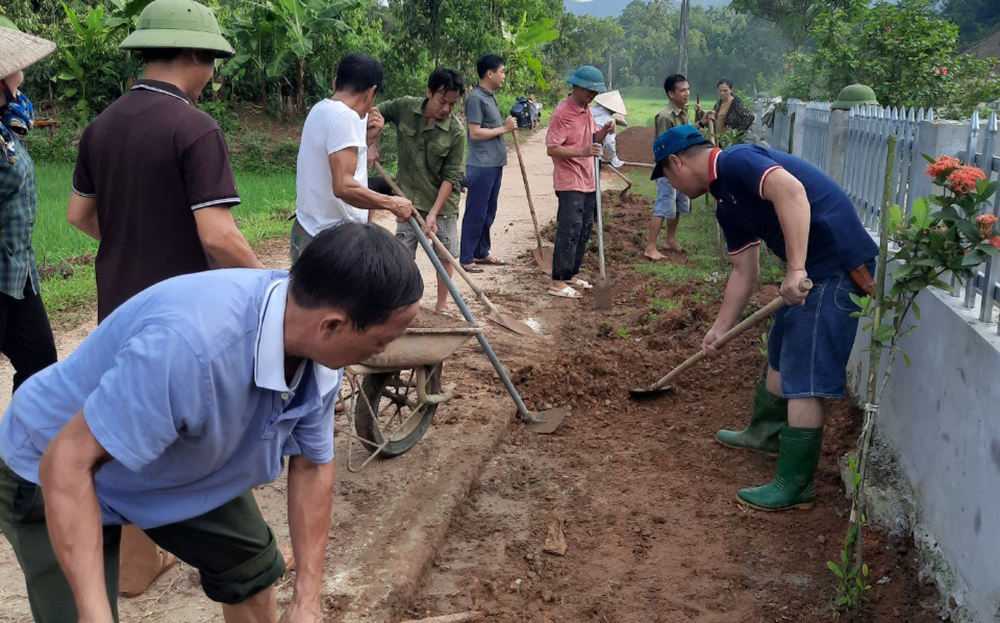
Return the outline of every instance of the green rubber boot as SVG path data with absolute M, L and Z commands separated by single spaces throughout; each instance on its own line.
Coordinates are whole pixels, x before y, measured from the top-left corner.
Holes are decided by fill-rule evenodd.
M 737 495 L 739 502 L 754 508 L 767 511 L 778 511 L 792 509 L 809 510 L 813 508 L 815 496 L 813 484 L 813 477 L 819 461 L 823 432 L 822 428 L 795 428 L 785 425 L 780 432 L 780 448 L 776 476 L 768 485 L 740 490 Z
M 744 448 L 777 456 L 779 448 L 779 433 L 787 421 L 788 401 L 767 391 L 766 383 L 762 380 L 757 382 L 750 421 L 743 431 L 722 430 L 718 431 L 716 438 L 719 443 L 730 448 Z

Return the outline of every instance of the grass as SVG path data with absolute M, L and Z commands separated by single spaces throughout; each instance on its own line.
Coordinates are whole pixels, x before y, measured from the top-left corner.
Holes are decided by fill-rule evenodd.
M 630 125 L 647 126 L 654 126 L 655 115 L 667 104 L 667 99 L 662 87 L 640 86 L 636 87 L 627 87 L 620 90 L 626 105 Z M 709 99 L 702 98 L 701 105 L 704 110 L 710 110 L 715 103 L 714 97 Z M 694 122 L 694 110 L 695 94 L 691 95 L 689 118 Z
M 40 266 L 57 266 L 72 262 L 72 270 L 57 270 L 42 282 L 42 293 L 44 302 L 55 323 L 63 325 L 73 320 L 73 312 L 90 306 L 96 297 L 93 263 L 79 260 L 95 254 L 98 244 L 66 221 L 66 206 L 71 189 L 73 164 L 44 163 L 35 166 L 38 205 L 33 243 Z M 251 246 L 261 241 L 288 235 L 290 225 L 287 220 L 294 210 L 295 182 L 294 172 L 270 175 L 236 172 L 236 183 L 244 202 L 232 210 L 238 224 Z
M 690 264 L 681 265 L 672 263 L 643 263 L 634 265 L 638 273 L 650 276 L 654 280 L 674 285 L 687 282 L 704 284 L 693 295 L 699 303 L 717 298 L 730 269 L 728 260 L 720 266 L 718 246 L 718 228 L 710 195 L 707 194 L 692 201 L 691 214 L 682 217 L 678 229 L 678 241 L 685 250 Z M 760 283 L 780 283 L 784 273 L 780 259 L 762 247 L 760 266 Z M 633 170 L 628 173 L 633 183 L 632 192 L 651 199 L 656 198 L 656 183 L 650 180 L 647 170 Z M 708 285 L 718 283 L 719 287 Z

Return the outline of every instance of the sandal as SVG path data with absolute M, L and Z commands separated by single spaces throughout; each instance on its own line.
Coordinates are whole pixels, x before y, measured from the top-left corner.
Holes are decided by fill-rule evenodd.
M 467 265 L 462 265 L 463 270 L 468 273 L 481 273 L 485 271 L 481 268 L 475 264 L 469 264 Z
M 552 296 L 573 299 L 577 299 L 582 298 L 582 294 L 576 290 L 569 286 L 565 286 L 563 289 L 559 290 L 548 289 L 548 294 Z
M 566 280 L 567 283 L 585 289 L 592 289 L 593 285 L 589 282 L 581 278 L 572 279 Z
M 496 256 L 490 255 L 485 258 L 479 259 L 474 260 L 476 264 L 500 266 L 506 265 L 506 263 Z
M 436 314 L 444 316 L 452 319 L 456 319 L 456 315 L 451 311 L 446 309 L 444 310 L 435 312 Z

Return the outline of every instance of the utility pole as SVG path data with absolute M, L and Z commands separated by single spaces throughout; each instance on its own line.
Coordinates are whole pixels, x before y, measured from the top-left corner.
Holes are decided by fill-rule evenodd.
M 689 56 L 688 47 L 688 34 L 690 18 L 690 0 L 681 0 L 681 8 L 679 30 L 678 35 L 679 55 L 677 72 L 686 76 L 688 72 L 688 60 Z

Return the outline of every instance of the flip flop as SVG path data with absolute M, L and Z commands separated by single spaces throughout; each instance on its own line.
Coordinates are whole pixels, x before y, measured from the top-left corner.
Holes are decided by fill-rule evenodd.
M 463 270 L 464 270 L 468 273 L 481 273 L 485 271 L 481 268 L 475 264 L 469 264 L 467 265 L 462 265 Z
M 456 315 L 452 312 L 451 311 L 446 309 L 447 310 L 437 311 L 435 312 L 436 314 L 444 316 L 450 318 L 455 319 Z
M 582 298 L 582 294 L 569 286 L 566 286 L 562 289 L 557 291 L 550 288 L 547 290 L 549 295 L 559 297 L 573 299 L 578 299 Z
M 474 260 L 476 264 L 502 266 L 507 264 L 496 256 L 490 255 L 489 257 Z
M 567 280 L 567 283 L 574 285 L 580 288 L 587 289 L 592 289 L 593 285 L 587 281 L 580 278 L 571 280 Z

